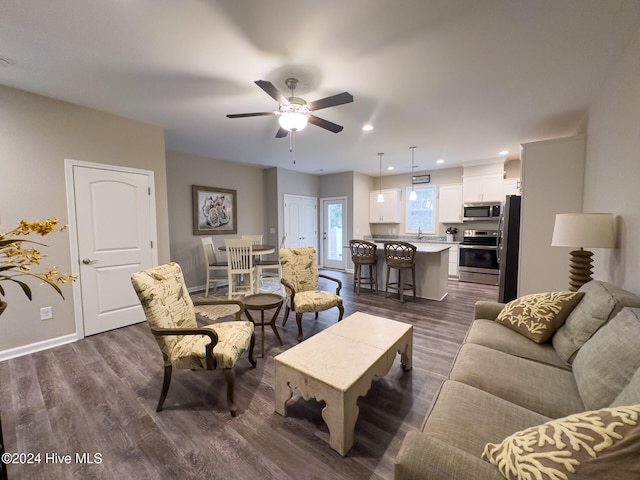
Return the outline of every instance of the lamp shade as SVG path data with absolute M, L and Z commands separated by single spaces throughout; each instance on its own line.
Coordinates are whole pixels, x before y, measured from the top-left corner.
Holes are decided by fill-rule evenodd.
M 553 246 L 583 248 L 611 248 L 615 247 L 614 225 L 613 220 L 613 214 L 609 213 L 569 213 L 556 215 L 551 245 Z
M 308 118 L 306 114 L 295 112 L 288 112 L 283 114 L 279 118 L 279 123 L 282 128 L 288 131 L 299 131 L 305 128 L 308 122 Z

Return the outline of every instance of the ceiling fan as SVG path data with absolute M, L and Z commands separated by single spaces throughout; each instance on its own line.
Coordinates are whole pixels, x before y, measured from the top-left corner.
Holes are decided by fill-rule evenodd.
M 262 80 L 254 81 L 258 86 L 279 103 L 278 111 L 237 114 L 228 114 L 227 118 L 238 118 L 258 116 L 269 116 L 274 115 L 278 116 L 280 127 L 276 134 L 276 138 L 282 138 L 287 136 L 289 132 L 295 132 L 303 129 L 310 123 L 335 133 L 342 131 L 344 127 L 311 114 L 311 112 L 326 108 L 353 102 L 353 97 L 350 93 L 345 92 L 324 98 L 308 103 L 303 99 L 294 95 L 295 89 L 299 82 L 297 78 L 288 78 L 285 82 L 291 93 L 291 97 L 286 97 L 278 91 L 276 87 L 269 81 Z

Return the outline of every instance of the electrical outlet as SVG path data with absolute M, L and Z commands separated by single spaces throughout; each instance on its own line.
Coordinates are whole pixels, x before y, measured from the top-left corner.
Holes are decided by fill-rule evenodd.
M 49 307 L 44 307 L 40 308 L 40 316 L 41 320 L 45 320 L 52 319 L 53 317 L 53 311 L 51 306 L 47 306 Z

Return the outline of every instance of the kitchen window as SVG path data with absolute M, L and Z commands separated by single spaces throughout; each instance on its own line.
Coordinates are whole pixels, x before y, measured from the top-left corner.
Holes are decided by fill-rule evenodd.
M 406 194 L 406 233 L 412 233 L 435 234 L 435 212 L 436 186 L 415 186 L 413 187 L 407 187 Z M 410 196 L 412 189 L 416 194 L 416 200 L 411 200 Z

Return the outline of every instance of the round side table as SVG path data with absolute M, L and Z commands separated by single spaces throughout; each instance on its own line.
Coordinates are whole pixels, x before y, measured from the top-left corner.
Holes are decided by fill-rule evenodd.
M 280 345 L 283 345 L 283 343 L 276 326 L 276 320 L 284 301 L 283 296 L 271 293 L 260 293 L 245 296 L 241 301 L 244 303 L 246 316 L 256 326 L 261 326 L 261 346 L 262 358 L 264 358 L 264 329 L 265 325 L 270 325 Z M 261 322 L 257 323 L 252 317 L 250 311 L 260 311 L 261 317 Z M 276 309 L 269 322 L 265 322 L 265 310 Z

